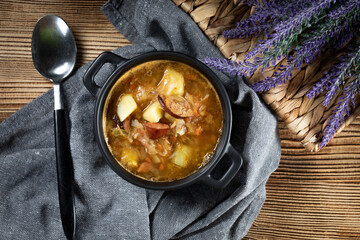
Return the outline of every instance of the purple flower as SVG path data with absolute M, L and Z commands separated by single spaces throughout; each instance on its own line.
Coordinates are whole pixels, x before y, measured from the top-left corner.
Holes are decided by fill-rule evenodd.
M 287 1 L 283 0 L 271 1 L 263 1 L 252 0 L 242 2 L 251 6 L 256 6 L 254 13 L 247 19 L 242 21 L 237 22 L 236 27 L 230 30 L 227 30 L 223 32 L 224 37 L 232 38 L 241 37 L 257 36 L 263 33 L 265 34 L 269 33 L 272 28 L 281 20 L 285 20 L 294 15 L 301 10 L 312 4 L 315 0 L 305 0 L 301 1 L 295 0 L 291 0 Z
M 208 57 L 204 59 L 204 63 L 211 67 L 212 67 L 222 72 L 227 73 L 230 75 L 251 76 L 257 69 L 256 65 L 253 64 L 249 62 L 245 62 L 243 63 L 239 62 L 235 62 L 228 60 L 224 59 L 210 58 Z
M 335 49 L 339 49 L 341 48 L 353 38 L 354 38 L 359 30 L 360 25 L 359 21 L 358 23 L 354 25 L 341 34 L 340 33 L 335 42 L 334 40 L 332 45 Z
M 360 61 L 360 41 L 357 41 L 351 49 L 347 54 L 343 55 L 339 58 L 340 62 L 332 67 L 329 72 L 324 75 L 314 86 L 307 94 L 306 96 L 310 98 L 314 97 L 318 94 L 324 90 L 328 91 L 327 92 L 324 99 L 323 106 L 327 106 L 335 94 L 340 85 L 344 84 L 344 80 L 346 76 L 352 76 L 352 70 L 357 67 Z
M 345 116 L 349 116 L 350 114 L 350 108 L 349 103 L 354 109 L 355 105 L 354 101 L 355 97 L 355 93 L 360 93 L 359 85 L 360 87 L 360 77 L 359 75 L 357 79 L 352 81 L 349 85 L 345 87 L 344 91 L 344 95 L 340 98 L 333 112 L 333 114 L 330 118 L 324 130 L 324 134 L 322 139 L 320 145 L 321 148 L 325 147 L 330 140 L 335 134 L 336 132 L 340 127 L 340 126 L 344 121 Z
M 296 66 L 292 64 L 284 66 L 282 64 L 278 69 L 273 75 L 272 77 L 268 77 L 263 80 L 261 80 L 251 85 L 251 87 L 254 91 L 261 92 L 270 90 L 272 88 L 276 87 L 281 84 L 284 84 L 288 79 L 292 77 L 292 71 L 293 71 L 295 67 Z
M 333 10 L 329 12 L 328 16 L 329 20 L 335 20 L 342 16 L 347 15 L 349 15 L 349 13 L 353 13 L 359 10 L 360 6 L 360 0 L 350 0 L 346 1 L 343 1 L 343 3 L 338 5 L 340 6 L 339 7 L 334 9 Z
M 320 3 L 313 1 L 305 7 L 302 11 L 298 11 L 295 15 L 288 19 L 283 20 L 278 23 L 273 29 L 274 33 L 267 35 L 268 39 L 262 41 L 246 54 L 245 60 L 248 60 L 259 54 L 263 54 L 263 56 L 260 60 L 256 61 L 258 66 L 267 67 L 273 60 L 278 58 L 282 56 L 288 56 L 290 50 L 294 43 L 297 43 L 299 40 L 299 36 L 304 30 L 317 22 L 321 19 L 317 16 L 323 12 L 330 7 L 332 2 L 335 2 L 335 0 L 324 0 Z
M 272 76 L 261 80 L 251 86 L 255 91 L 262 92 L 286 83 L 292 76 L 293 70 L 301 68 L 303 64 L 311 64 L 323 51 L 333 48 L 339 48 L 356 36 L 360 36 L 359 32 L 360 24 L 360 0 L 244 0 L 245 3 L 256 7 L 252 15 L 247 19 L 237 22 L 235 28 L 223 32 L 223 36 L 229 38 L 257 36 L 261 34 L 265 34 L 265 40 L 261 40 L 255 47 L 246 54 L 244 61 L 240 62 L 210 58 L 205 59 L 205 63 L 223 72 L 233 75 L 250 76 L 259 68 L 263 71 L 271 66 L 275 66 L 276 62 L 282 58 L 287 58 L 287 65 L 281 65 Z M 325 128 L 321 146 L 325 146 L 339 128 L 345 117 L 350 114 L 351 105 L 354 108 L 354 99 L 356 94 L 360 93 L 360 40 L 348 45 L 347 52 L 339 58 L 339 62 L 330 68 L 319 81 L 315 83 L 312 89 L 307 93 L 307 97 L 312 98 L 325 91 L 324 105 L 327 106 L 337 92 L 341 90 L 343 85 L 347 84 Z

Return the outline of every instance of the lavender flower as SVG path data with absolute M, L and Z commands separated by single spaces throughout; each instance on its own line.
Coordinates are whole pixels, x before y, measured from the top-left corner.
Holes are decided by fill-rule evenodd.
M 344 42 L 348 36 L 341 39 L 352 25 L 348 18 L 356 20 L 360 17 L 359 5 L 355 6 L 359 0 L 339 1 L 336 5 L 336 0 L 323 0 L 319 1 L 309 0 L 302 1 L 288 0 L 261 1 L 252 0 L 245 3 L 257 6 L 255 12 L 246 20 L 238 22 L 236 28 L 228 31 L 223 32 L 225 36 L 245 36 L 267 32 L 271 27 L 275 32 L 267 35 L 268 39 L 262 41 L 249 52 L 246 54 L 244 63 L 238 63 L 232 64 L 226 61 L 223 64 L 216 60 L 216 69 L 228 72 L 232 71 L 239 75 L 248 76 L 258 68 L 262 68 L 263 71 L 271 65 L 275 65 L 276 61 L 282 57 L 288 57 L 288 66 L 281 66 L 273 76 L 260 81 L 252 86 L 255 91 L 265 91 L 284 83 L 293 76 L 291 74 L 295 68 L 300 69 L 303 63 L 309 64 L 315 60 L 321 53 L 326 48 L 326 44 L 330 41 L 336 42 L 339 38 Z M 332 21 L 324 21 L 328 14 L 331 14 Z M 310 28 L 314 28 L 312 32 L 303 34 L 302 33 Z M 295 42 L 295 47 L 290 55 L 290 50 Z M 215 64 L 215 62 L 207 60 L 209 65 Z M 343 14 L 339 14 L 339 8 L 344 10 Z M 252 58 L 252 65 L 248 64 Z M 319 86 L 317 94 L 321 88 Z M 260 53 L 261 57 L 257 57 Z
M 294 70 L 295 66 L 292 64 L 285 66 L 281 65 L 278 70 L 278 71 L 274 73 L 272 77 L 268 77 L 253 84 L 251 87 L 253 90 L 258 92 L 267 91 L 271 89 L 272 88 L 276 87 L 281 84 L 285 83 L 288 79 L 292 77 L 292 71 Z
M 344 117 L 350 115 L 350 109 L 349 102 L 353 108 L 355 107 L 354 98 L 355 100 L 355 95 L 356 93 L 360 93 L 360 76 L 358 76 L 356 80 L 352 81 L 344 90 L 344 96 L 341 97 L 339 102 L 338 102 L 336 107 L 326 126 L 324 131 L 324 135 L 320 144 L 320 148 L 325 147 L 330 140 L 335 134 L 338 129 L 340 128 L 340 124 L 344 122 Z
M 276 62 L 276 60 L 284 56 L 288 56 L 290 49 L 295 42 L 298 42 L 298 36 L 302 33 L 303 29 L 310 25 L 317 22 L 319 19 L 314 17 L 316 13 L 321 13 L 326 10 L 334 0 L 325 0 L 320 4 L 313 2 L 305 6 L 304 10 L 299 12 L 293 17 L 290 19 L 284 20 L 278 23 L 274 28 L 275 33 L 268 35 L 269 39 L 262 41 L 249 52 L 245 55 L 245 61 L 247 61 L 254 57 L 254 63 L 257 66 L 263 70 Z M 273 87 L 275 87 L 286 82 L 292 75 L 291 74 L 295 67 L 299 69 L 304 61 L 305 55 L 300 55 L 300 57 L 294 57 L 290 59 L 288 66 L 283 66 L 278 70 L 283 72 L 282 73 L 276 72 L 273 77 L 269 77 L 253 85 L 252 88 L 257 91 L 266 91 Z M 306 46 L 307 52 L 312 51 L 314 49 L 311 44 L 310 46 Z M 255 56 L 262 53 L 263 57 L 255 57 Z M 314 60 L 314 57 L 310 58 Z
M 209 58 L 205 59 L 205 63 L 221 71 L 233 75 L 250 76 L 258 69 L 265 70 L 282 58 L 287 58 L 288 65 L 281 65 L 271 77 L 267 77 L 251 86 L 254 90 L 259 92 L 266 91 L 288 81 L 292 76 L 292 72 L 296 69 L 300 69 L 303 64 L 310 64 L 325 50 L 331 48 L 340 48 L 358 34 L 360 26 L 360 0 L 247 0 L 243 2 L 256 7 L 254 13 L 247 19 L 238 22 L 235 28 L 223 32 L 224 37 L 230 38 L 256 36 L 263 34 L 267 37 L 247 53 L 243 62 L 233 62 L 226 60 Z M 354 102 L 354 96 L 359 93 L 360 85 L 360 39 L 349 49 L 347 54 L 339 58 L 340 62 L 332 67 L 313 87 L 306 95 L 311 98 L 326 90 L 326 94 L 323 104 L 327 106 L 341 85 L 345 85 L 345 79 L 355 79 L 344 90 L 344 95 L 338 103 L 332 116 L 326 127 L 321 146 L 325 146 L 343 121 L 345 115 L 349 115 L 349 103 Z
M 344 80 L 346 76 L 352 76 L 352 69 L 357 68 L 360 62 L 360 41 L 357 41 L 348 53 L 340 57 L 340 62 L 332 67 L 329 72 L 326 73 L 314 86 L 306 95 L 308 98 L 312 98 L 324 90 L 328 90 L 327 91 L 323 104 L 326 107 L 336 92 L 336 91 L 341 84 L 344 84 Z
M 287 20 L 289 17 L 294 15 L 302 9 L 312 4 L 313 0 L 305 0 L 301 1 L 295 0 L 288 0 L 266 1 L 250 0 L 252 1 L 245 1 L 242 3 L 257 7 L 252 15 L 248 19 L 238 22 L 235 28 L 229 30 L 225 30 L 223 33 L 224 37 L 232 38 L 241 37 L 257 36 L 263 33 L 267 34 L 279 21 L 283 20 Z
M 333 41 L 333 44 L 332 44 L 335 49 L 339 49 L 341 48 L 353 38 L 355 37 L 357 33 L 360 26 L 360 25 L 359 21 L 358 23 L 349 28 L 348 30 L 343 33 L 339 35 L 336 41 Z
M 224 59 L 208 58 L 205 58 L 204 63 L 211 67 L 212 67 L 222 72 L 227 73 L 230 75 L 232 75 L 251 76 L 257 68 L 256 65 L 253 64 L 249 62 L 245 62 L 243 63 L 239 62 L 235 62 L 228 60 Z
M 326 21 L 322 24 L 315 26 L 311 32 L 302 35 L 303 41 L 300 46 L 295 47 L 295 51 L 300 55 L 304 56 L 304 63 L 309 64 L 315 60 L 315 59 L 321 52 L 325 47 L 326 43 L 330 42 L 338 42 L 339 39 L 349 31 L 352 26 L 352 21 L 348 21 L 349 17 L 353 17 L 357 21 L 360 16 L 360 11 L 358 11 L 360 7 L 360 3 L 357 7 L 352 6 L 351 2 L 343 4 L 339 4 L 339 8 L 343 8 L 348 5 L 353 7 L 352 9 L 342 14 L 333 14 L 338 12 L 338 7 L 328 13 L 333 15 L 331 17 L 332 21 Z
M 360 0 L 350 0 L 338 5 L 340 6 L 330 11 L 328 15 L 330 20 L 325 23 L 325 26 L 332 28 L 331 37 L 335 39 L 331 42 L 334 42 L 333 46 L 337 49 L 341 47 L 352 38 L 356 35 L 360 25 L 359 23 L 360 17 Z
M 352 15 L 352 13 L 354 13 L 359 10 L 360 6 L 360 1 L 358 0 L 347 0 L 349 1 L 344 1 L 345 4 L 340 4 L 339 7 L 333 10 L 328 14 L 329 20 L 335 20 L 345 15 Z

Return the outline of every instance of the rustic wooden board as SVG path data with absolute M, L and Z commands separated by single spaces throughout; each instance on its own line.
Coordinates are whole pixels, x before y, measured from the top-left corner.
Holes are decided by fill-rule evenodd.
M 351 125 L 346 128 L 331 142 L 329 146 L 317 153 L 310 153 L 306 151 L 287 128 L 283 122 L 279 122 L 279 130 L 282 141 L 282 155 L 280 165 L 277 171 L 273 173 L 267 185 L 267 199 L 259 216 L 253 225 L 245 239 L 360 239 L 360 117 L 357 117 Z M 77 67 L 82 65 L 96 57 L 101 52 L 130 44 L 122 35 L 115 30 L 98 9 L 106 1 L 62 0 L 55 1 L 49 0 L 23 1 L 2 0 L 0 4 L 0 122 L 32 100 L 51 88 L 51 83 L 41 77 L 33 67 L 30 50 L 31 35 L 33 27 L 37 19 L 46 14 L 57 14 L 63 17 L 72 28 L 79 48 Z

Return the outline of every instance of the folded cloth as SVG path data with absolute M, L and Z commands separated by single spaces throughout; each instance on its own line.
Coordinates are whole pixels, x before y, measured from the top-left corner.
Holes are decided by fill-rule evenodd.
M 127 182 L 114 173 L 106 164 L 96 144 L 93 128 L 95 98 L 86 90 L 82 83 L 82 78 L 89 64 L 80 68 L 64 83 L 66 112 L 70 114 L 68 123 L 71 149 L 75 173 L 76 210 L 77 226 L 76 239 L 239 239 L 245 236 L 260 210 L 265 199 L 265 184 L 270 174 L 277 168 L 280 157 L 280 148 L 276 117 L 251 89 L 239 78 L 229 77 L 221 73 L 215 72 L 226 87 L 232 102 L 234 118 L 231 141 L 244 158 L 244 164 L 234 180 L 223 190 L 214 189 L 201 183 L 176 191 L 167 192 L 147 190 L 135 186 Z M 53 128 L 53 92 L 51 89 L 0 124 L 0 233 L 1 239 L 64 239 L 58 204 Z M 187 14 L 170 1 L 166 0 L 153 1 L 149 0 L 114 0 L 108 2 L 102 7 L 102 11 L 112 24 L 134 44 L 112 51 L 126 59 L 146 52 L 164 50 L 181 52 L 202 60 L 207 56 L 214 57 L 222 57 L 221 53 L 207 38 Z M 102 85 L 114 67 L 106 64 L 99 72 L 96 80 L 98 84 Z

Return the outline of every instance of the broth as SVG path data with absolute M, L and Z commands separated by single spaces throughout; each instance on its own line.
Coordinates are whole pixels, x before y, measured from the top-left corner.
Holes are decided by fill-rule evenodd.
M 193 173 L 206 164 L 214 154 L 221 137 L 223 120 L 222 109 L 217 93 L 211 84 L 200 72 L 185 64 L 178 62 L 166 60 L 156 60 L 141 64 L 131 69 L 121 76 L 112 88 L 106 101 L 104 111 L 103 129 L 107 145 L 110 151 L 119 164 L 128 171 L 137 176 L 152 181 L 174 181 L 185 177 Z

